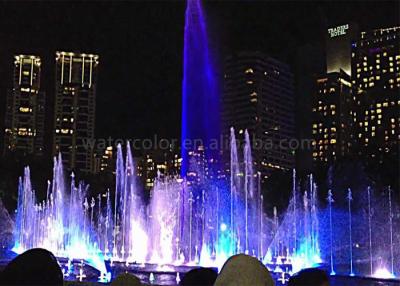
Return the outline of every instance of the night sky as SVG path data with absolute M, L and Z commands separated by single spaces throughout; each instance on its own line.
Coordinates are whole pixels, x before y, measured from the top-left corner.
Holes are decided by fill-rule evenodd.
M 84 3 L 73 1 L 71 3 L 23 2 L 0 2 L 0 101 L 2 113 L 4 109 L 6 89 L 12 86 L 12 73 L 13 55 L 18 53 L 37 54 L 42 57 L 42 85 L 47 94 L 48 106 L 48 124 L 52 123 L 51 111 L 53 107 L 55 65 L 55 50 L 90 52 L 100 54 L 96 118 L 96 137 L 143 138 L 156 133 L 160 136 L 177 137 L 180 131 L 180 95 L 181 89 L 184 13 L 185 5 L 184 1 L 102 2 Z M 294 54 L 299 46 L 309 43 L 322 43 L 326 25 L 333 26 L 347 23 L 351 21 L 359 23 L 360 30 L 393 26 L 399 23 L 398 2 L 332 2 L 317 2 L 311 1 L 289 2 L 276 1 L 240 2 L 212 1 L 204 4 L 208 18 L 212 44 L 220 61 L 226 55 L 235 50 L 260 50 L 292 65 L 295 61 Z

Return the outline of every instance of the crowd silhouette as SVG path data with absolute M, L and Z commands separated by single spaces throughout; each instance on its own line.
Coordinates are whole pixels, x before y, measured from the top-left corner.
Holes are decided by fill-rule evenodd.
M 274 281 L 269 271 L 260 261 L 253 257 L 242 254 L 231 256 L 227 261 L 226 261 L 219 274 L 213 269 L 207 268 L 199 268 L 193 269 L 185 274 L 179 284 L 181 286 L 275 286 Z M 54 255 L 50 252 L 44 249 L 37 248 L 31 249 L 19 255 L 10 262 L 0 274 L 0 285 L 64 285 L 63 274 L 59 265 Z M 310 269 L 305 269 L 292 276 L 288 282 L 288 286 L 329 286 L 329 277 L 324 270 L 314 268 Z M 110 286 L 136 286 L 147 285 L 141 283 L 140 279 L 133 275 L 128 273 L 123 273 L 118 276 L 111 282 Z M 83 285 L 79 281 L 70 285 Z M 91 284 L 85 283 L 84 285 L 96 285 L 96 283 Z

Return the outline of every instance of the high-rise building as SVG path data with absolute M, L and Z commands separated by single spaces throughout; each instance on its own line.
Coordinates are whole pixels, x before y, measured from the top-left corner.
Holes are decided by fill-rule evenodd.
M 56 90 L 55 100 L 53 140 L 53 155 L 61 152 L 64 165 L 67 169 L 85 172 L 90 172 L 93 168 L 93 151 L 90 147 L 90 141 L 94 139 L 96 96 L 97 76 L 98 68 L 98 55 L 80 53 L 64 52 L 56 52 Z
M 136 158 L 137 166 L 137 175 L 146 190 L 149 190 L 154 187 L 155 179 L 159 176 L 177 176 L 180 172 L 182 160 L 178 155 L 171 150 L 154 150 L 150 151 L 146 151 L 141 157 Z
M 312 121 L 313 153 L 313 157 L 314 161 L 329 162 L 333 162 L 339 158 L 348 155 L 352 145 L 352 132 L 353 128 L 352 115 L 352 89 L 350 77 L 343 71 L 325 74 L 317 79 L 317 89 L 314 93 L 312 105 L 312 111 L 313 117 Z
M 4 152 L 15 151 L 25 154 L 29 154 L 42 155 L 43 151 L 44 120 L 45 112 L 45 93 L 40 91 L 41 58 L 33 55 L 18 55 L 14 57 L 14 65 L 13 88 L 7 92 L 7 102 L 5 120 Z
M 294 108 L 293 75 L 287 65 L 260 52 L 242 52 L 227 58 L 225 63 L 224 86 L 222 101 L 222 126 L 224 135 L 229 136 L 229 128 L 234 126 L 238 138 L 244 137 L 244 130 L 247 129 L 255 147 L 252 151 L 256 170 L 261 172 L 262 178 L 266 179 L 273 170 L 287 170 L 294 167 L 295 159 L 294 153 L 288 146 L 295 135 L 294 118 Z M 256 146 L 255 139 L 264 146 Z
M 351 49 L 352 43 L 357 36 L 358 26 L 355 24 L 344 24 L 330 27 L 325 31 L 326 47 L 326 71 L 317 77 L 315 81 L 312 99 L 312 128 L 313 150 L 313 159 L 314 163 L 319 163 L 330 164 L 350 154 L 351 150 L 354 146 L 353 110 L 353 89 L 351 81 Z
M 351 75 L 351 50 L 352 42 L 357 38 L 358 26 L 353 23 L 347 24 L 333 26 L 328 28 L 326 32 L 326 61 L 327 73 L 338 72 L 342 70 L 349 75 Z
M 97 148 L 94 153 L 93 156 L 93 161 L 91 173 L 95 174 L 107 172 L 105 173 L 113 173 L 115 170 L 115 153 L 113 147 L 114 146 L 108 146 L 105 148 Z
M 391 154 L 398 157 L 400 132 L 400 27 L 397 27 L 371 30 L 373 31 L 362 32 L 359 38 L 352 46 L 352 82 L 357 90 L 354 96 L 354 100 L 356 103 L 354 118 L 356 129 L 355 135 L 358 140 L 358 152 L 373 161 L 381 163 L 385 156 Z

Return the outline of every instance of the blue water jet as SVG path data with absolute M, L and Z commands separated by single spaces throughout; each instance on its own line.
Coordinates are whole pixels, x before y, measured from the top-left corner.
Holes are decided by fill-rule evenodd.
M 185 17 L 184 46 L 183 81 L 182 86 L 182 117 L 181 140 L 181 149 L 182 161 L 181 174 L 184 178 L 187 173 L 189 164 L 188 153 L 196 149 L 201 145 L 205 146 L 205 159 L 215 158 L 216 152 L 212 152 L 208 147 L 212 139 L 217 139 L 220 134 L 219 121 L 219 95 L 216 80 L 216 74 L 211 57 L 206 28 L 206 24 L 204 15 L 200 0 L 188 0 L 187 4 Z

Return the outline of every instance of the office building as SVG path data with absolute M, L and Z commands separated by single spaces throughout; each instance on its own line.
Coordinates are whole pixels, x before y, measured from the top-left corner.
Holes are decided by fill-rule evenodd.
M 64 165 L 68 170 L 72 170 L 84 172 L 90 172 L 93 168 L 93 150 L 91 150 L 89 142 L 94 139 L 95 121 L 96 93 L 98 65 L 98 56 L 91 54 L 64 52 L 56 52 L 56 79 L 54 117 L 53 144 L 53 154 L 55 155 L 61 152 Z
M 352 89 L 350 77 L 343 71 L 325 74 L 317 79 L 317 89 L 314 93 L 312 105 L 312 123 L 313 153 L 313 159 L 317 162 L 331 163 L 342 157 L 348 155 L 353 145 L 352 143 L 353 139 L 352 134 L 353 129 L 352 114 Z
M 367 158 L 372 162 L 382 163 L 386 155 L 392 155 L 398 158 L 400 130 L 400 26 L 391 28 L 379 29 L 361 33 L 359 38 L 352 46 L 352 83 L 358 89 L 353 98 L 356 104 L 354 118 L 354 122 L 357 128 L 355 134 L 358 141 L 358 146 L 357 150 L 359 154 Z
M 44 146 L 43 142 L 44 130 L 45 102 L 45 93 L 40 90 L 41 62 L 40 57 L 32 55 L 16 55 L 14 59 L 13 88 L 7 92 L 7 102 L 5 118 L 4 153 L 13 152 L 17 152 L 24 155 L 29 154 L 42 155 Z
M 222 125 L 224 137 L 229 136 L 229 127 L 235 127 L 237 138 L 242 139 L 247 128 L 253 144 L 255 139 L 265 145 L 253 148 L 252 152 L 254 160 L 255 170 L 260 171 L 264 181 L 274 170 L 287 170 L 294 167 L 295 159 L 294 151 L 288 145 L 295 135 L 294 118 L 294 108 L 293 75 L 287 65 L 260 52 L 241 52 L 227 58 L 225 62 L 224 87 L 222 99 Z
M 355 24 L 345 24 L 341 25 L 337 25 L 327 28 L 325 36 L 326 50 L 326 68 L 325 72 L 317 76 L 314 83 L 315 88 L 312 94 L 312 128 L 313 150 L 312 155 L 314 163 L 331 164 L 339 159 L 349 155 L 354 147 L 354 129 L 352 116 L 354 107 L 353 96 L 353 89 L 351 79 L 351 51 L 352 43 L 357 36 L 358 26 Z M 318 164 L 314 164 L 317 168 Z

